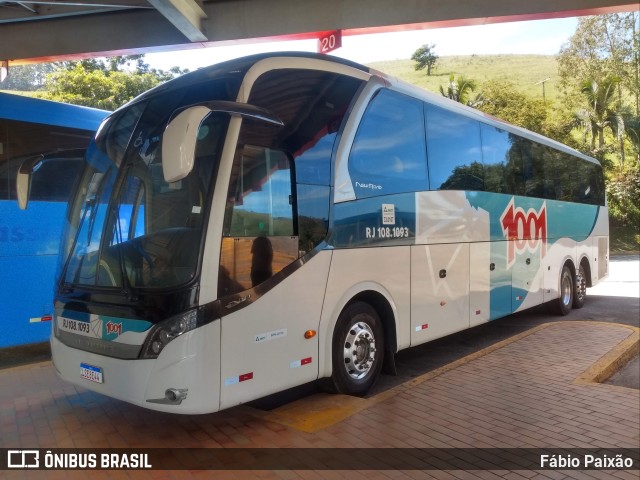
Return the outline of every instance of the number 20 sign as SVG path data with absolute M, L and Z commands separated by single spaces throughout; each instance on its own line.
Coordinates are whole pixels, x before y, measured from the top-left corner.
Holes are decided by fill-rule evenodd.
M 342 34 L 341 30 L 334 30 L 336 31 L 329 32 L 321 36 L 318 40 L 318 53 L 326 54 L 342 46 Z

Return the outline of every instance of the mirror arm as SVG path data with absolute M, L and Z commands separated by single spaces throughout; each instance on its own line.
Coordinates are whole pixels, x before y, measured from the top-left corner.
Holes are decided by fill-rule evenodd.
M 280 119 L 272 112 L 266 109 L 254 105 L 229 101 L 210 101 L 206 102 L 202 102 L 190 105 L 177 109 L 172 115 L 169 122 L 177 115 L 183 111 L 193 107 L 205 106 L 212 112 L 226 113 L 232 116 L 236 116 L 244 118 L 248 118 L 279 126 L 284 126 L 284 122 Z
M 228 114 L 234 117 L 246 118 L 273 125 L 280 126 L 285 125 L 275 114 L 263 108 L 248 104 L 228 101 L 210 101 L 189 105 L 175 110 L 169 119 L 162 138 L 163 175 L 166 183 L 174 183 L 186 177 L 192 170 L 195 157 L 195 152 L 197 141 L 197 135 L 201 124 L 208 115 L 215 112 Z

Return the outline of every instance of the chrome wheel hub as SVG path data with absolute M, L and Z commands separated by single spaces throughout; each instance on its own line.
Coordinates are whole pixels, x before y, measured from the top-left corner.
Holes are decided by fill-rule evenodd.
M 343 350 L 343 356 L 345 368 L 350 377 L 356 379 L 362 379 L 371 369 L 375 359 L 375 338 L 372 330 L 369 325 L 363 322 L 356 322 L 350 329 L 345 339 Z
M 561 293 L 562 303 L 568 307 L 571 303 L 572 289 L 571 280 L 569 275 L 563 275 L 561 286 Z

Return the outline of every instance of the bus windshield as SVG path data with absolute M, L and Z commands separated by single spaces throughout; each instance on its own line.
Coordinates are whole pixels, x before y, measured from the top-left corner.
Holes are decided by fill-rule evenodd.
M 128 288 L 170 288 L 190 282 L 196 275 L 206 207 L 228 125 L 228 115 L 213 113 L 204 120 L 199 131 L 194 168 L 186 178 L 172 183 L 165 183 L 163 174 L 161 146 L 162 133 L 172 112 L 183 103 L 172 95 L 161 95 L 149 101 L 135 104 L 111 117 L 98 133 L 87 153 L 87 164 L 68 215 L 68 225 L 63 243 L 62 266 L 62 282 L 67 285 Z

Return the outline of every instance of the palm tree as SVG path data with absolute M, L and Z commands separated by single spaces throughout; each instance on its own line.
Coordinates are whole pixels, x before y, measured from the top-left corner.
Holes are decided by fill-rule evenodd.
M 633 146 L 636 156 L 636 160 L 640 165 L 640 116 L 629 115 L 625 122 L 627 137 L 631 142 Z
M 579 121 L 591 132 L 591 150 L 596 151 L 596 137 L 598 142 L 597 149 L 601 149 L 605 146 L 604 133 L 605 129 L 609 128 L 618 140 L 620 148 L 620 166 L 624 166 L 625 158 L 623 140 L 623 135 L 625 131 L 625 125 L 624 118 L 622 113 L 615 103 L 616 87 L 620 81 L 618 77 L 611 76 L 598 83 L 595 79 L 589 79 L 583 82 L 581 86 L 581 91 L 587 100 L 588 108 L 581 111 L 577 114 Z
M 449 78 L 449 82 L 445 90 L 444 86 L 440 86 L 440 93 L 444 96 L 457 102 L 470 106 L 477 107 L 482 101 L 482 95 L 478 94 L 472 101 L 471 97 L 471 93 L 477 89 L 477 83 L 473 80 L 460 75 L 456 81 L 454 74 L 451 74 Z

